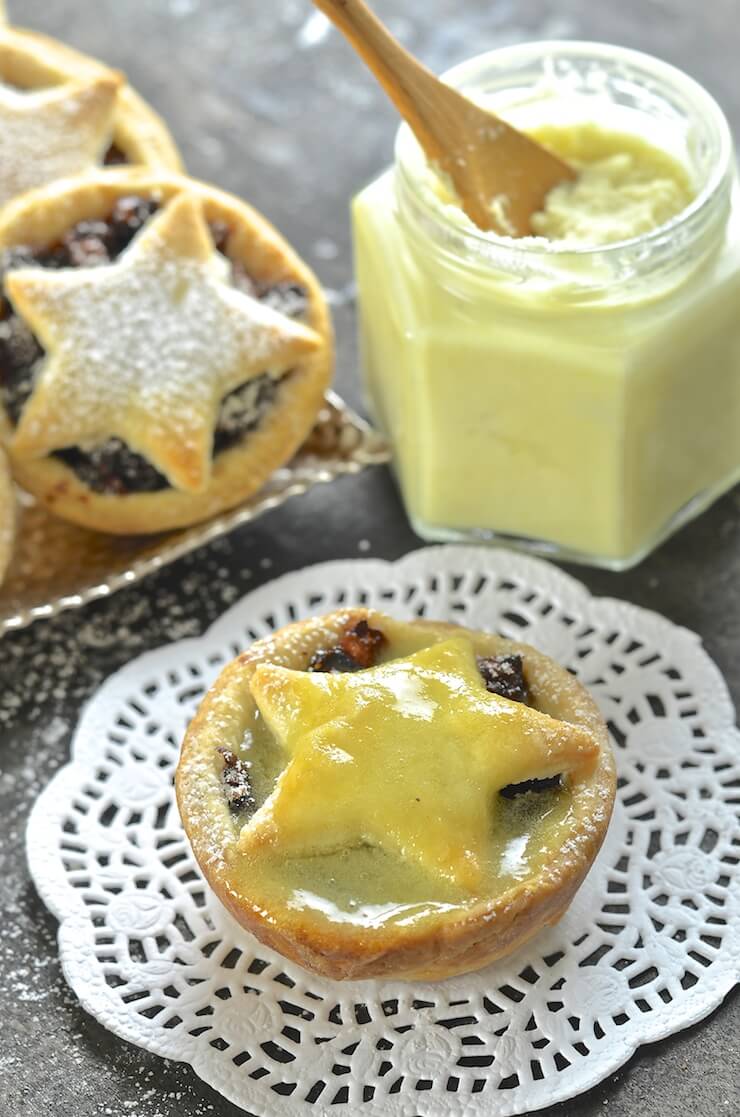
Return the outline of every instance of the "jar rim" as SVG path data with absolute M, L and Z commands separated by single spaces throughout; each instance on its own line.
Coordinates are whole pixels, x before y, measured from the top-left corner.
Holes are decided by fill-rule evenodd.
M 729 178 L 733 156 L 733 141 L 728 121 L 718 102 L 700 83 L 677 67 L 645 52 L 601 42 L 584 40 L 539 40 L 495 48 L 460 63 L 441 74 L 442 81 L 461 89 L 473 72 L 485 70 L 487 63 L 520 63 L 529 59 L 544 62 L 566 56 L 623 63 L 648 72 L 650 77 L 682 91 L 689 97 L 699 120 L 713 128 L 717 149 L 717 155 L 709 176 L 689 204 L 672 218 L 646 233 L 601 245 L 574 245 L 542 238 L 514 238 L 479 229 L 471 221 L 463 227 L 441 208 L 437 209 L 427 205 L 420 192 L 416 192 L 415 202 L 424 208 L 426 219 L 431 218 L 472 247 L 479 246 L 484 256 L 490 256 L 492 251 L 520 255 L 520 259 L 575 257 L 585 259 L 598 255 L 603 259 L 613 258 L 621 252 L 639 247 L 643 252 L 652 245 L 661 245 L 678 231 L 699 222 Z M 405 154 L 412 144 L 419 146 L 409 126 L 404 122 L 398 129 L 395 146 L 397 168 L 406 173 Z

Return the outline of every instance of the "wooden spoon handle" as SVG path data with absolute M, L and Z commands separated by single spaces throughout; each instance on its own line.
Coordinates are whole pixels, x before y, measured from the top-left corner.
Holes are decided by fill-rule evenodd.
M 429 158 L 436 161 L 443 153 L 435 129 L 428 126 L 425 117 L 426 108 L 432 116 L 439 115 L 438 79 L 422 64 L 403 48 L 362 0 L 313 0 L 314 4 L 342 31 L 359 55 L 375 75 L 384 90 L 413 130 Z

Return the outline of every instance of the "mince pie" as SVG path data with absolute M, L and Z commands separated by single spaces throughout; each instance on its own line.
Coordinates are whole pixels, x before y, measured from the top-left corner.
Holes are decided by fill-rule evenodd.
M 237 919 L 261 940 L 307 968 L 333 978 L 440 978 L 480 967 L 511 951 L 563 914 L 594 859 L 606 831 L 615 795 L 615 769 L 605 726 L 594 701 L 573 676 L 534 648 L 454 625 L 422 621 L 402 622 L 362 608 L 291 624 L 253 646 L 226 668 L 205 698 L 184 740 L 176 781 L 179 809 L 196 857 L 209 884 Z
M 0 206 L 28 190 L 105 165 L 141 164 L 153 169 L 179 171 L 180 158 L 165 124 L 129 86 L 121 75 L 98 62 L 42 35 L 0 26 Z
M 0 446 L 0 585 L 3 580 L 12 556 L 16 527 L 16 504 L 14 488 L 6 456 Z
M 313 426 L 333 367 L 331 330 L 326 304 L 314 276 L 275 230 L 249 206 L 229 194 L 186 178 L 124 169 L 87 175 L 29 193 L 0 217 L 0 267 L 4 296 L 0 311 L 0 393 L 5 431 L 15 478 L 58 515 L 89 527 L 115 533 L 153 532 L 197 522 L 244 500 L 293 455 Z

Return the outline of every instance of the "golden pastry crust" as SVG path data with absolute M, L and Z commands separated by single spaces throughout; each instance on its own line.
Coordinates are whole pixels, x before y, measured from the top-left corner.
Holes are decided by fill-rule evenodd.
M 616 790 L 615 766 L 605 725 L 594 700 L 573 676 L 536 649 L 490 634 L 462 629 L 455 625 L 429 621 L 399 622 L 373 611 L 352 609 L 289 625 L 257 643 L 226 667 L 203 701 L 185 737 L 175 782 L 180 813 L 195 855 L 210 886 L 240 923 L 262 941 L 309 970 L 337 979 L 397 977 L 410 980 L 437 979 L 480 968 L 520 946 L 543 927 L 556 922 L 563 915 L 591 865 L 606 833 Z M 348 627 L 363 619 L 386 634 L 392 648 L 395 639 L 414 630 L 428 635 L 430 645 L 464 633 L 480 657 L 521 653 L 532 706 L 552 717 L 587 729 L 600 744 L 596 763 L 571 786 L 572 837 L 554 852 L 546 868 L 495 896 L 456 907 L 452 914 L 428 916 L 423 922 L 366 927 L 314 917 L 310 910 L 276 907 L 270 910 L 252 902 L 236 882 L 230 864 L 236 864 L 240 827 L 227 806 L 222 779 L 223 761 L 217 748 L 238 749 L 253 703 L 248 684 L 259 663 L 269 663 L 305 670 L 314 652 L 334 646 Z
M 246 202 L 208 185 L 182 176 L 125 169 L 100 172 L 58 182 L 14 200 L 0 215 L 0 250 L 23 244 L 38 248 L 55 243 L 78 221 L 107 218 L 118 198 L 134 195 L 154 198 L 164 204 L 184 192 L 197 199 L 208 222 L 225 222 L 232 230 L 226 247 L 230 258 L 243 264 L 250 276 L 270 284 L 286 281 L 301 283 L 309 295 L 305 325 L 319 337 L 315 350 L 300 360 L 279 387 L 274 402 L 256 428 L 237 444 L 215 456 L 208 486 L 201 493 L 174 488 L 122 495 L 92 491 L 63 461 L 51 456 L 33 459 L 10 453 L 15 479 L 57 515 L 87 527 L 116 534 L 137 534 L 168 530 L 200 521 L 242 502 L 261 487 L 273 471 L 292 457 L 312 428 L 333 370 L 333 338 L 328 309 L 316 278 L 274 228 Z M 8 440 L 13 433 L 6 415 L 0 419 L 0 433 Z
M 4 451 L 0 447 L 0 583 L 2 583 L 12 556 L 16 529 L 16 504 L 14 488 L 7 459 Z
M 35 32 L 4 26 L 0 22 L 0 80 L 23 89 L 34 90 L 67 82 L 119 76 L 107 66 L 51 38 Z M 130 164 L 140 164 L 153 169 L 179 171 L 182 167 L 181 157 L 166 125 L 158 115 L 125 81 L 119 86 L 114 117 L 112 141 Z

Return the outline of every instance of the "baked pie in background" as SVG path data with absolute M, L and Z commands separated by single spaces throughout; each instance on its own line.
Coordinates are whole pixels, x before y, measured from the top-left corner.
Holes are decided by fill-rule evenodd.
M 4 25 L 0 33 L 0 440 L 7 446 L 15 479 L 54 514 L 89 528 L 117 534 L 155 533 L 193 524 L 243 502 L 295 453 L 314 425 L 333 366 L 332 334 L 327 308 L 316 279 L 278 233 L 252 208 L 221 190 L 181 177 L 179 154 L 163 122 L 115 71 L 53 40 Z
M 338 979 L 376 978 L 435 979 L 478 968 L 512 951 L 563 914 L 592 863 L 605 835 L 615 795 L 615 770 L 606 728 L 594 700 L 571 674 L 532 647 L 454 625 L 424 621 L 402 622 L 372 611 L 355 609 L 289 625 L 255 644 L 227 667 L 207 694 L 184 740 L 175 784 L 181 816 L 204 877 L 236 918 L 262 941 L 310 970 Z
M 0 25 L 0 206 L 27 190 L 105 165 L 138 164 L 162 170 L 181 170 L 181 159 L 165 124 L 118 72 L 52 39 L 33 32 Z
M 332 372 L 333 350 L 329 314 L 317 280 L 278 233 L 250 206 L 229 194 L 187 178 L 123 169 L 78 176 L 24 195 L 0 213 L 0 260 L 4 301 L 0 310 L 0 392 L 4 406 L 1 422 L 16 479 L 54 513 L 88 527 L 114 533 L 155 532 L 194 523 L 243 501 L 294 454 L 313 426 Z

